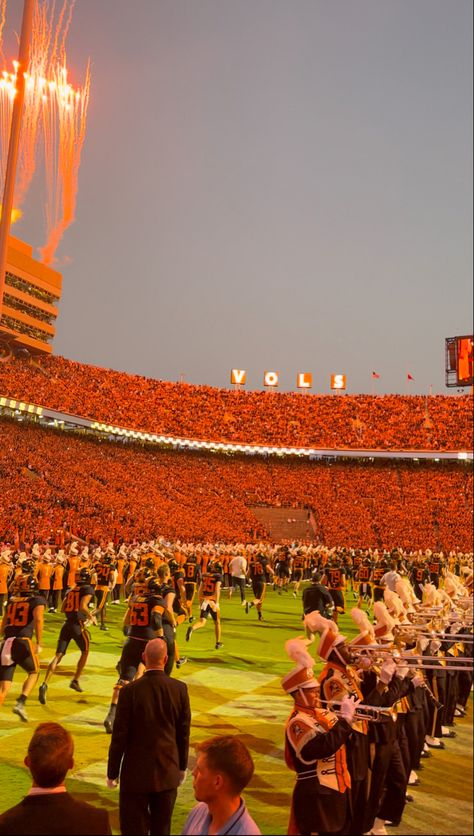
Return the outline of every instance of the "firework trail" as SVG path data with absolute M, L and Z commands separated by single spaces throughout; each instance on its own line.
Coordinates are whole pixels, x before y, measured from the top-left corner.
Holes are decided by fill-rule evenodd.
M 83 86 L 75 89 L 68 82 L 66 46 L 75 0 L 64 0 L 56 20 L 56 0 L 38 0 L 34 14 L 30 64 L 25 75 L 25 99 L 15 195 L 15 206 L 22 205 L 34 175 L 40 149 L 43 153 L 47 194 L 46 205 L 46 243 L 40 250 L 43 261 L 48 264 L 54 261 L 55 251 L 65 230 L 74 220 L 78 183 L 78 172 L 82 147 L 84 142 L 90 89 L 90 67 L 88 63 Z M 13 73 L 4 69 L 0 81 L 0 142 L 3 152 L 0 162 L 0 175 L 4 178 L 4 169 L 17 76 L 18 65 L 13 61 Z M 6 0 L 0 0 L 0 52 L 1 56 L 1 38 L 5 15 Z

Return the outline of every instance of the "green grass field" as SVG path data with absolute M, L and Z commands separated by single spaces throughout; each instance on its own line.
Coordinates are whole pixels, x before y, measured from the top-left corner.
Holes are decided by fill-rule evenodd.
M 219 733 L 240 734 L 251 750 L 256 764 L 255 776 L 246 793 L 247 805 L 264 834 L 285 834 L 286 830 L 293 779 L 283 760 L 284 724 L 292 702 L 281 690 L 280 679 L 292 666 L 284 651 L 284 640 L 301 634 L 301 602 L 288 593 L 280 596 L 269 587 L 264 610 L 264 621 L 258 624 L 255 609 L 246 615 L 237 597 L 221 599 L 224 648 L 218 651 L 214 649 L 214 633 L 211 621 L 186 644 L 184 625 L 178 631 L 181 653 L 188 656 L 189 662 L 173 674 L 187 682 L 193 715 L 191 743 Z M 92 628 L 91 654 L 82 682 L 85 693 L 77 694 L 68 687 L 79 653 L 71 648 L 50 683 L 46 707 L 39 704 L 36 690 L 26 703 L 30 722 L 24 725 L 11 711 L 23 680 L 23 672 L 18 669 L 11 691 L 0 713 L 0 812 L 18 802 L 30 786 L 29 775 L 22 764 L 30 736 L 37 723 L 47 720 L 61 722 L 72 732 L 76 744 L 75 767 L 68 781 L 68 789 L 85 800 L 108 809 L 114 831 L 118 833 L 118 791 L 108 791 L 104 785 L 109 738 L 105 733 L 103 725 L 116 675 L 115 667 L 123 640 L 121 625 L 125 604 L 108 609 L 109 633 Z M 415 803 L 406 805 L 403 823 L 393 834 L 469 834 L 473 832 L 472 809 L 472 703 L 467 717 L 456 725 L 457 738 L 446 742 L 446 750 L 435 753 L 420 774 L 422 784 L 413 790 Z M 189 776 L 179 793 L 173 820 L 173 833 L 179 834 L 188 811 L 194 803 L 192 780 Z M 47 613 L 42 661 L 43 668 L 52 656 L 62 616 Z M 340 621 L 341 631 L 351 636 L 356 632 L 348 615 Z M 349 593 L 348 611 L 352 605 L 352 597 Z M 191 751 L 190 768 L 195 759 Z

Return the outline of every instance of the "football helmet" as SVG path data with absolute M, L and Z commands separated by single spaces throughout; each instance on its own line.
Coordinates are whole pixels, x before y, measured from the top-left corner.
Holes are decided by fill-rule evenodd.
M 15 592 L 22 594 L 30 594 L 37 591 L 38 587 L 36 579 L 32 574 L 23 574 L 19 575 L 15 582 Z
M 33 575 L 35 568 L 35 562 L 32 558 L 27 558 L 20 564 L 21 568 L 22 574 L 27 575 Z
M 153 570 L 155 567 L 155 562 L 153 558 L 149 557 L 150 558 L 147 558 L 144 564 L 145 568 L 147 568 Z
M 154 595 L 161 594 L 161 588 L 157 578 L 151 576 L 147 581 L 146 586 L 146 590 L 147 594 Z
M 80 570 L 76 572 L 75 577 L 75 583 L 79 585 L 82 584 L 89 584 L 91 580 L 91 573 L 90 569 L 84 566 Z

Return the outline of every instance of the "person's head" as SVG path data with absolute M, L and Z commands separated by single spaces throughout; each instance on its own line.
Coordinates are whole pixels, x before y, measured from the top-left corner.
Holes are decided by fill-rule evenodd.
M 142 657 L 145 665 L 147 669 L 164 669 L 167 661 L 167 645 L 163 638 L 156 638 L 147 642 Z
M 193 786 L 196 800 L 210 803 L 215 799 L 221 797 L 235 798 L 240 795 L 251 779 L 254 771 L 254 763 L 249 751 L 245 745 L 238 737 L 227 735 L 210 738 L 196 746 L 197 759 L 193 774 Z
M 71 735 L 64 727 L 56 723 L 42 723 L 36 729 L 30 741 L 24 762 L 30 771 L 35 785 L 44 788 L 53 788 L 59 786 L 63 783 L 67 773 L 73 766 L 74 743 Z
M 161 583 L 165 583 L 170 577 L 170 570 L 168 564 L 164 563 L 159 566 L 157 571 L 158 577 Z

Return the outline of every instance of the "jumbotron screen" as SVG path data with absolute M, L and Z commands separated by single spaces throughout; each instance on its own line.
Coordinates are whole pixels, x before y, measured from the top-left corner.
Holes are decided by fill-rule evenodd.
M 472 386 L 474 383 L 473 368 L 473 351 L 474 339 L 473 335 L 465 335 L 445 339 L 445 357 L 446 387 L 457 387 Z

